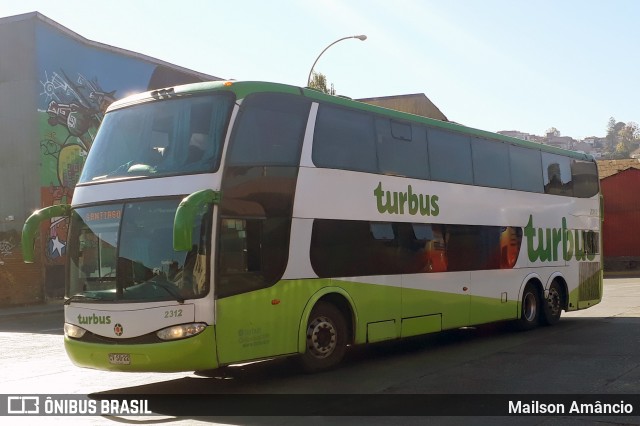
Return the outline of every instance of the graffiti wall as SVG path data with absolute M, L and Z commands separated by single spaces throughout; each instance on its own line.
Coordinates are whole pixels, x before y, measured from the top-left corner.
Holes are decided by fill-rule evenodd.
M 93 44 L 70 36 L 43 22 L 37 22 L 36 34 L 38 85 L 37 113 L 38 117 L 39 140 L 35 141 L 40 151 L 41 162 L 40 179 L 41 206 L 70 203 L 83 166 L 107 107 L 115 100 L 133 93 L 184 83 L 202 81 L 199 76 L 160 65 L 130 53 Z M 62 288 L 62 274 L 58 267 L 62 268 L 65 260 L 68 220 L 64 218 L 57 218 L 43 226 L 42 235 L 43 258 L 46 266 L 45 285 Z

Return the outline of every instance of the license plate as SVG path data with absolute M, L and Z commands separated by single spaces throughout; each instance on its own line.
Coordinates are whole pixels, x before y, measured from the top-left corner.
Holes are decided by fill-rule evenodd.
M 111 364 L 120 365 L 130 365 L 131 363 L 131 358 L 130 354 L 122 353 L 108 353 L 109 361 Z

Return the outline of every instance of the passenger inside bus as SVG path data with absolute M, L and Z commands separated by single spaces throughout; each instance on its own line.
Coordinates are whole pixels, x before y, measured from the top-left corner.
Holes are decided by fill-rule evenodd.
M 195 133 L 191 135 L 191 136 L 188 148 L 188 152 L 187 157 L 186 164 L 189 164 L 202 161 L 205 154 L 208 135 L 201 133 Z

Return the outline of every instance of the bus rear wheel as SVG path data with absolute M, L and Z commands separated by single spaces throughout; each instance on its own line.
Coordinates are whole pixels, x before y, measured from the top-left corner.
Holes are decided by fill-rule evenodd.
M 554 280 L 550 285 L 546 299 L 543 303 L 544 308 L 543 309 L 542 322 L 546 325 L 554 325 L 559 321 L 564 304 L 563 293 L 559 283 Z
M 303 368 L 308 372 L 315 372 L 329 369 L 335 367 L 342 359 L 346 351 L 347 341 L 347 328 L 345 319 L 341 312 L 331 303 L 320 301 L 316 305 L 312 310 L 307 324 L 306 335 L 306 348 L 300 359 Z
M 541 299 L 540 294 L 535 285 L 529 284 L 525 287 L 522 299 L 520 317 L 517 323 L 518 328 L 521 330 L 530 330 L 538 326 L 540 321 Z

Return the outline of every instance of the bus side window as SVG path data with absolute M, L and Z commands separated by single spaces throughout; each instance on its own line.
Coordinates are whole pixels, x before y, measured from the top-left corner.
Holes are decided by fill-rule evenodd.
M 500 248 L 501 252 L 500 259 L 500 269 L 510 269 L 514 267 L 518 259 L 522 238 L 522 229 L 519 227 L 504 227 L 500 236 Z
M 509 163 L 509 153 L 507 144 L 497 141 L 483 139 L 473 137 L 472 149 L 474 181 L 476 185 L 496 188 L 511 189 L 511 177 Z
M 571 165 L 571 171 L 573 183 L 574 196 L 582 198 L 590 198 L 597 194 L 599 190 L 599 181 L 596 163 L 589 161 L 572 160 Z
M 243 103 L 235 126 L 233 138 L 228 156 L 228 164 L 234 166 L 266 165 L 281 166 L 296 166 L 299 162 L 300 152 L 310 105 L 310 100 L 290 95 L 273 93 L 258 93 L 247 97 Z
M 544 183 L 545 193 L 555 195 L 573 196 L 573 184 L 570 159 L 556 154 L 542 153 L 542 160 L 544 176 Z
M 471 153 L 471 145 L 469 137 L 459 133 L 429 128 L 427 133 L 429 150 L 429 166 L 431 173 L 431 179 L 439 181 L 466 184 L 473 184 L 473 173 Z
M 290 226 L 287 219 L 279 218 L 261 219 L 223 218 L 220 227 L 218 271 L 219 275 L 217 293 L 220 298 L 268 287 L 276 283 L 281 277 L 285 270 L 288 254 L 288 233 L 282 231 Z
M 379 117 L 376 121 L 377 148 L 379 171 L 384 174 L 403 176 L 421 179 L 428 179 L 429 175 L 426 128 Z
M 316 166 L 321 167 L 377 173 L 378 168 L 375 144 L 374 120 L 372 115 L 365 113 L 321 104 L 317 116 L 314 136 L 312 157 Z
M 509 145 L 509 156 L 510 172 L 512 185 L 512 189 L 516 190 L 540 193 L 544 192 L 542 167 L 541 158 L 541 152 L 535 149 L 531 149 L 513 145 Z

